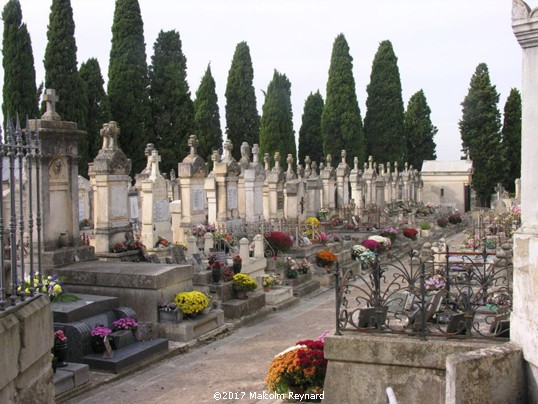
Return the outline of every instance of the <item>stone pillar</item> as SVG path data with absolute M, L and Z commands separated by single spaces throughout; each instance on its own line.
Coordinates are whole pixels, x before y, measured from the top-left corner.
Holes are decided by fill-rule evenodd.
M 187 237 L 187 252 L 186 257 L 191 258 L 193 254 L 195 254 L 199 253 L 199 250 L 197 246 L 197 238 L 192 235 Z
M 210 176 L 205 179 L 204 189 L 206 193 L 208 208 L 208 223 L 217 223 L 217 199 L 216 182 L 214 176 Z
M 170 203 L 170 209 L 172 224 L 172 238 L 174 243 L 179 242 L 182 240 L 180 233 L 181 217 L 181 200 L 175 200 Z
M 335 170 L 331 167 L 332 157 L 329 153 L 326 158 L 326 162 L 327 166 L 319 173 L 321 177 L 323 186 L 323 194 L 322 196 L 323 200 L 322 207 L 329 209 L 329 211 L 335 210 L 335 191 L 336 185 Z
M 131 169 L 131 162 L 119 147 L 118 138 L 120 134 L 120 129 L 116 122 L 112 121 L 103 125 L 100 133 L 103 140 L 103 145 L 98 155 L 90 166 L 90 178 L 94 191 L 95 221 L 95 253 L 109 253 L 112 247 L 115 243 L 126 241 L 125 233 L 130 232 L 128 206 L 128 192 L 131 181 L 129 174 Z
M 349 190 L 348 192 L 349 184 L 349 175 L 350 169 L 346 161 L 346 151 L 342 149 L 341 156 L 341 162 L 338 166 L 336 170 L 337 188 L 337 193 L 336 208 L 344 208 L 349 202 Z
M 264 258 L 265 254 L 264 241 L 263 237 L 261 234 L 257 234 L 254 238 L 254 258 Z
M 515 35 L 523 50 L 522 89 L 521 179 L 521 199 L 522 227 L 514 234 L 514 273 L 513 310 L 511 315 L 510 338 L 523 348 L 524 357 L 528 364 L 527 374 L 529 393 L 529 402 L 538 402 L 538 345 L 535 340 L 538 333 L 538 266 L 537 254 L 538 248 L 538 180 L 538 139 L 535 135 L 538 131 L 538 87 L 536 83 L 538 79 L 538 20 L 537 9 L 532 10 L 523 0 L 513 0 L 512 17 L 512 27 Z
M 204 236 L 204 254 L 209 255 L 211 251 L 214 247 L 214 237 L 213 233 L 209 232 L 206 232 Z
M 241 238 L 239 241 L 239 254 L 245 264 L 248 262 L 250 253 L 249 252 L 249 240 L 246 238 Z
M 69 246 L 78 245 L 79 237 L 78 161 L 78 144 L 81 138 L 86 135 L 85 131 L 78 130 L 77 123 L 73 122 L 63 121 L 55 110 L 55 104 L 60 100 L 53 89 L 47 89 L 43 98 L 46 102 L 46 113 L 39 119 L 28 121 L 29 130 L 38 132 L 41 144 L 41 178 L 40 189 L 42 216 L 42 239 L 45 251 L 52 251 L 59 248 L 60 234 L 66 234 Z M 33 233 L 37 237 L 37 230 Z M 33 194 L 37 196 L 35 189 Z

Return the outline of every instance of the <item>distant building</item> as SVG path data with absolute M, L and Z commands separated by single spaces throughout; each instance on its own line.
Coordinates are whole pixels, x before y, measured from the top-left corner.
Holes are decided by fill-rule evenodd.
M 421 177 L 423 182 L 423 201 L 450 208 L 459 210 L 461 212 L 468 212 L 471 208 L 471 188 L 473 168 L 472 161 L 467 160 L 441 161 L 425 160 L 422 165 Z

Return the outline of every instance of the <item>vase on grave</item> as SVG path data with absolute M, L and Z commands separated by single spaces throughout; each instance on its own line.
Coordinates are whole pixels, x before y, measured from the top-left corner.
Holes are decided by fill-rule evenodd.
M 214 284 L 219 284 L 222 276 L 222 271 L 220 265 L 217 263 L 213 265 L 213 266 L 211 269 L 212 280 Z
M 240 273 L 242 268 L 242 262 L 233 262 L 232 266 L 234 274 L 234 275 Z
M 159 322 L 162 323 L 181 323 L 183 320 L 183 313 L 179 310 L 169 310 L 165 311 L 163 310 L 159 310 Z
M 99 336 L 92 336 L 91 343 L 92 351 L 95 353 L 102 353 L 106 350 L 103 337 Z
M 58 342 L 60 343 L 55 343 L 53 347 L 53 353 L 57 360 L 56 365 L 57 368 L 61 367 L 65 367 L 68 365 L 66 361 L 67 357 L 67 342 Z

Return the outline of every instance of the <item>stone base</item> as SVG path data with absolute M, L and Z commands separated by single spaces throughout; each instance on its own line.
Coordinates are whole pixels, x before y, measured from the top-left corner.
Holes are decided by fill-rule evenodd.
M 293 288 L 289 286 L 278 286 L 265 293 L 265 299 L 266 305 L 276 306 L 288 300 L 293 298 Z
M 184 318 L 183 322 L 178 324 L 164 323 L 157 324 L 159 336 L 167 339 L 173 341 L 188 342 L 198 338 L 207 333 L 216 329 L 224 324 L 224 312 L 219 309 L 213 309 L 207 314 L 203 314 L 194 319 L 190 319 Z
M 89 381 L 89 366 L 85 364 L 73 363 L 68 363 L 68 367 L 58 368 L 55 372 L 53 380 L 56 396 L 81 386 Z
M 241 319 L 241 317 L 250 315 L 262 309 L 266 304 L 264 292 L 250 292 L 248 295 L 248 299 L 244 300 L 233 299 L 229 301 L 222 303 L 222 308 L 224 311 L 224 315 L 226 319 L 230 319 L 235 320 Z
M 65 266 L 77 262 L 92 261 L 96 259 L 94 248 L 91 246 L 80 245 L 82 246 L 69 247 L 65 247 L 50 251 L 46 251 L 42 253 L 42 267 L 45 274 L 49 275 L 53 273 L 55 268 Z
M 215 299 L 223 302 L 228 301 L 234 298 L 234 294 L 232 284 L 232 282 L 221 282 L 218 284 L 208 284 L 208 290 L 211 295 L 215 295 Z
M 87 355 L 83 358 L 84 363 L 88 364 L 92 370 L 99 370 L 118 373 L 137 363 L 146 359 L 152 356 L 168 350 L 168 340 L 159 338 L 150 340 L 136 342 L 120 350 L 113 350 L 113 358 L 103 358 L 103 354 L 94 353 Z

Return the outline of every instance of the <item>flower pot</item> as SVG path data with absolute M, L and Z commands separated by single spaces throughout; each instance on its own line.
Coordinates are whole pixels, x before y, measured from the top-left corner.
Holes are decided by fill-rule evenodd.
M 269 287 L 263 287 L 263 291 L 266 292 L 268 292 L 272 289 Z
M 159 322 L 162 323 L 181 323 L 183 320 L 183 313 L 179 310 L 168 311 L 164 311 L 160 310 L 159 313 Z
M 91 346 L 94 353 L 102 353 L 106 350 L 103 337 L 95 336 L 91 338 Z
M 213 283 L 216 284 L 220 283 L 222 272 L 220 266 L 221 265 L 216 265 L 211 269 L 212 279 Z
M 68 365 L 66 361 L 67 357 L 67 342 L 64 342 L 60 343 L 55 343 L 53 349 L 54 356 L 57 358 L 56 368 L 62 367 L 66 367 Z
M 430 236 L 430 230 L 428 229 L 421 229 L 420 231 L 421 237 L 425 238 Z
M 236 294 L 236 298 L 240 300 L 244 300 L 248 299 L 248 297 L 247 292 L 241 291 L 237 291 Z
M 234 274 L 234 275 L 240 273 L 242 268 L 242 263 L 240 262 L 234 262 L 232 265 L 233 270 Z

